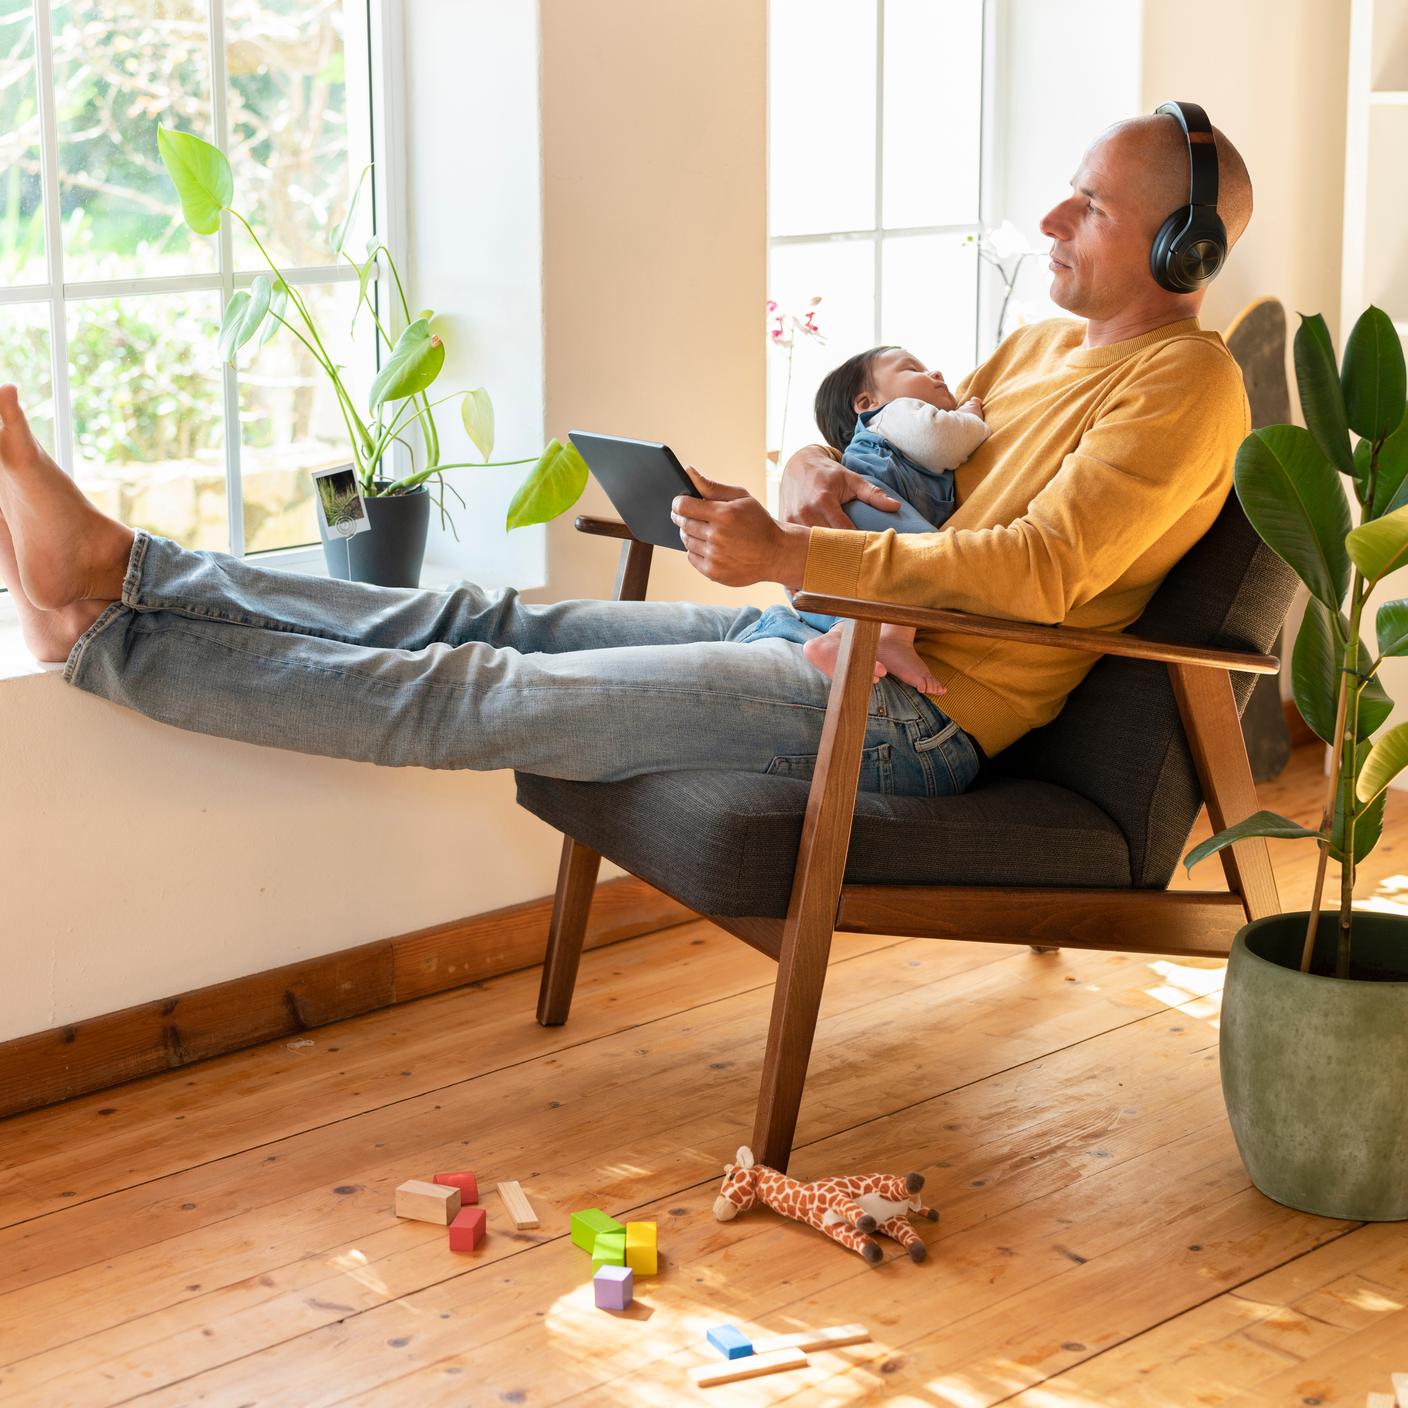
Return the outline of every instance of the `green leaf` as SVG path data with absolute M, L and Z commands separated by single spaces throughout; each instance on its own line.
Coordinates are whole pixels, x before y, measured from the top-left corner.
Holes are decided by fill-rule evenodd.
M 1376 615 L 1376 636 L 1380 655 L 1389 656 L 1408 654 L 1408 600 L 1401 599 L 1385 603 L 1378 608 Z
M 532 524 L 549 521 L 577 502 L 586 486 L 588 475 L 586 463 L 571 443 L 564 445 L 554 438 L 549 442 L 538 462 L 515 494 L 508 508 L 506 526 L 508 530 Z
M 261 348 L 269 342 L 280 329 L 282 325 L 279 319 L 285 315 L 289 296 L 289 289 L 284 280 L 280 278 L 274 282 L 272 287 L 268 318 L 263 324 L 256 343 L 256 348 Z
M 271 298 L 271 285 L 267 276 L 259 275 L 254 280 L 249 291 L 240 290 L 233 294 L 224 312 L 218 345 L 222 361 L 233 362 L 235 353 L 257 332 L 269 309 Z
M 1346 343 L 1342 374 L 1342 383 L 1349 426 L 1359 435 L 1374 441 L 1383 439 L 1399 425 L 1405 414 L 1405 365 L 1402 345 L 1391 320 L 1383 310 L 1371 305 L 1358 319 Z
M 1380 518 L 1362 524 L 1346 536 L 1347 552 L 1368 582 L 1376 582 L 1408 562 L 1408 505 Z
M 1331 624 L 1336 619 L 1321 602 L 1312 597 L 1307 603 L 1304 617 L 1292 652 L 1291 677 L 1293 699 L 1305 722 L 1319 738 L 1328 743 L 1333 742 L 1343 644 L 1348 632 L 1348 623 L 1342 615 L 1338 615 L 1339 631 Z
M 1263 810 L 1237 824 L 1218 833 L 1191 850 L 1184 858 L 1185 867 L 1190 871 L 1200 861 L 1238 841 L 1254 837 L 1290 839 L 1306 837 L 1322 840 L 1322 833 L 1305 827 L 1273 812 Z
M 1357 777 L 1355 792 L 1361 802 L 1367 803 L 1379 796 L 1389 784 L 1408 764 L 1408 722 L 1397 725 L 1374 743 Z
M 1379 729 L 1393 711 L 1394 704 L 1376 673 L 1366 680 L 1360 694 L 1356 738 L 1361 741 L 1367 739 Z M 1368 659 L 1365 647 L 1361 642 L 1361 663 Z
M 1372 511 L 1372 516 L 1378 517 L 1408 504 L 1408 414 L 1397 428 L 1380 446 Z M 1366 463 L 1372 447 L 1371 442 L 1361 439 L 1355 448 L 1356 461 L 1363 450 Z
M 218 341 L 218 348 L 222 362 L 232 362 L 238 344 L 237 340 L 245 312 L 251 301 L 251 294 L 245 290 L 238 290 L 233 294 L 224 311 Z
M 495 436 L 495 425 L 493 405 L 487 389 L 479 388 L 465 393 L 461 405 L 462 421 L 470 438 L 485 460 L 491 459 Z
M 221 212 L 229 208 L 233 195 L 233 178 L 229 162 L 219 149 L 195 136 L 158 125 L 157 137 L 159 154 L 176 188 L 187 224 L 198 234 L 209 235 L 218 232 Z
M 1301 315 L 1301 323 L 1294 340 L 1294 361 L 1301 406 L 1308 429 L 1326 457 L 1343 473 L 1354 475 L 1355 465 L 1351 452 L 1347 419 L 1338 367 L 1331 337 L 1323 316 L 1318 314 L 1311 316 Z
M 412 396 L 424 390 L 434 382 L 444 364 L 445 350 L 440 338 L 431 334 L 426 319 L 417 319 L 402 332 L 386 363 L 375 378 L 370 391 L 369 406 L 372 410 L 386 402 Z
M 345 217 L 332 228 L 329 239 L 334 256 L 339 255 L 342 251 L 348 231 L 350 228 L 356 212 L 361 192 L 367 176 L 373 166 L 369 161 L 362 169 Z
M 1386 794 L 1381 794 L 1366 806 L 1355 805 L 1355 820 L 1354 856 L 1356 864 L 1362 861 L 1373 849 L 1381 835 Z M 1338 787 L 1335 794 L 1331 831 L 1330 857 L 1338 863 L 1343 861 L 1344 837 L 1343 814 L 1343 787 Z M 1357 777 L 1371 749 L 1367 741 L 1360 741 L 1356 748 L 1355 771 Z
M 380 244 L 374 241 L 363 264 L 358 267 L 358 292 L 351 323 L 351 331 L 355 332 L 356 321 L 361 308 L 368 301 L 367 292 L 369 284 L 379 268 L 378 257 L 381 248 Z
M 1307 430 L 1293 426 L 1270 426 L 1255 431 L 1243 441 L 1236 455 L 1234 479 L 1237 495 L 1248 518 L 1262 539 L 1299 574 L 1314 596 L 1337 611 L 1349 587 L 1349 563 L 1344 541 L 1351 528 L 1348 504 L 1338 475 Z

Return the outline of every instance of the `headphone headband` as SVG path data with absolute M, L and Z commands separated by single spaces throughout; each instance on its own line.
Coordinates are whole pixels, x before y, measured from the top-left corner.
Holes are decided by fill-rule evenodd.
M 1204 109 L 1196 103 L 1171 101 L 1162 104 L 1154 111 L 1174 116 L 1179 123 L 1187 141 L 1190 158 L 1190 205 L 1216 208 L 1219 194 L 1219 174 L 1213 129 Z
M 1158 285 L 1172 292 L 1185 293 L 1201 290 L 1219 272 L 1227 252 L 1226 231 L 1217 212 L 1219 173 L 1214 131 L 1203 108 L 1195 103 L 1167 102 L 1157 107 L 1156 113 L 1172 115 L 1178 122 L 1186 140 L 1190 166 L 1189 201 L 1166 218 L 1154 238 L 1150 256 L 1150 269 Z

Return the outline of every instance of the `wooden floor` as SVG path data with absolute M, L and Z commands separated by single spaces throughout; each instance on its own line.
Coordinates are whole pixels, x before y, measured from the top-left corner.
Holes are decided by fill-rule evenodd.
M 724 1161 L 748 1136 L 770 996 L 771 964 L 701 922 L 589 953 L 573 1021 L 551 1032 L 534 1025 L 535 970 L 478 984 L 0 1123 L 0 1404 L 74 1404 L 666 1404 L 701 1401 L 1098 1408 L 1103 1405 L 1356 1404 L 1408 1366 L 1408 1225 L 1344 1223 L 1291 1212 L 1249 1186 L 1224 1115 L 1216 1067 L 1221 962 L 840 937 L 800 1124 L 794 1174 L 921 1169 L 941 1222 L 920 1225 L 932 1257 L 869 1268 L 855 1255 L 761 1208 L 723 1225 L 709 1211 Z M 489 1236 L 477 1255 L 449 1253 L 443 1231 L 391 1215 L 394 1185 L 454 1165 L 523 1182 L 541 1214 L 541 1230 L 516 1234 L 488 1191 Z M 708 1327 L 727 1320 L 759 1333 L 864 1321 L 874 1343 L 815 1355 L 805 1371 L 704 1391 L 686 1384 Z M 588 1259 L 567 1240 L 568 1212 L 588 1205 L 659 1222 L 663 1267 L 624 1316 L 593 1309 Z M 1385 839 L 1366 870 L 1363 895 L 1400 896 L 1408 800 L 1395 795 Z M 1318 757 L 1302 755 L 1262 801 L 1311 821 L 1319 812 Z M 1286 906 L 1305 902 L 1314 852 L 1280 842 L 1275 853 Z

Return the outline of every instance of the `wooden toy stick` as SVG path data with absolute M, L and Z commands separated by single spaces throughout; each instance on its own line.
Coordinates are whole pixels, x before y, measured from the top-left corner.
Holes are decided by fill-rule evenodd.
M 841 1347 L 869 1341 L 871 1336 L 863 1325 L 849 1324 L 829 1328 L 780 1336 L 756 1342 L 754 1348 L 756 1353 L 762 1354 L 788 1348 L 794 1348 L 809 1352 Z
M 497 1189 L 516 1228 L 520 1230 L 539 1227 L 539 1220 L 531 1204 L 524 1193 L 518 1181 L 498 1182 Z
M 742 1358 L 703 1365 L 690 1370 L 690 1377 L 695 1386 L 703 1387 L 723 1384 L 757 1376 L 806 1366 L 809 1362 L 806 1353 L 797 1348 L 787 1348 L 765 1355 L 756 1354 Z

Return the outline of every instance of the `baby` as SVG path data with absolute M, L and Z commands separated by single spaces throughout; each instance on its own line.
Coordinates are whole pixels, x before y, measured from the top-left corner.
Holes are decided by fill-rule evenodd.
M 899 510 L 887 513 L 855 499 L 844 506 L 855 526 L 871 531 L 924 532 L 937 530 L 956 509 L 953 472 L 989 435 L 980 401 L 975 396 L 959 407 L 941 372 L 927 370 L 917 358 L 902 348 L 881 346 L 854 356 L 830 372 L 822 381 L 815 399 L 816 421 L 827 442 L 842 454 L 843 466 L 866 477 L 900 502 Z M 780 607 L 767 611 L 747 636 L 750 641 L 775 635 L 797 640 L 796 619 L 824 634 L 806 634 L 802 649 L 809 662 L 828 675 L 834 674 L 840 643 L 840 618 L 809 613 L 793 614 Z M 888 673 L 930 695 L 946 692 L 914 648 L 915 628 L 888 624 L 881 627 L 875 677 Z

